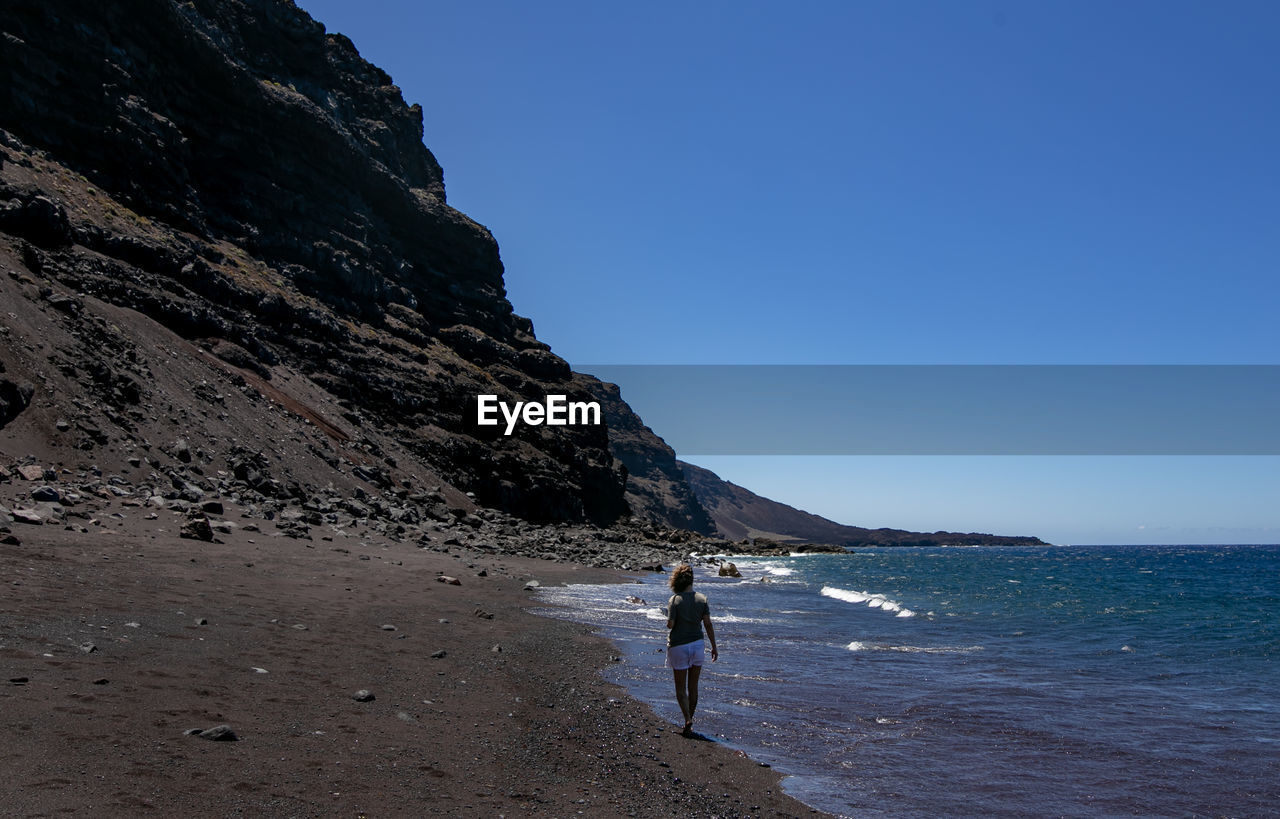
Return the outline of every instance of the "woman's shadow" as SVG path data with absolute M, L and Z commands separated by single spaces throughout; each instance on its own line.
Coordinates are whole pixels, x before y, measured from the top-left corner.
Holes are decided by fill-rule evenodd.
M 691 729 L 681 729 L 680 733 L 684 738 L 707 742 L 716 742 L 713 738 L 709 737 L 690 728 Z

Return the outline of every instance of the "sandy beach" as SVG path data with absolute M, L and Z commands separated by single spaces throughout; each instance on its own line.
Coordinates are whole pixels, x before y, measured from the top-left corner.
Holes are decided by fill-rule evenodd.
M 102 503 L 83 533 L 59 526 L 9 524 L 17 543 L 0 546 L 4 593 L 0 614 L 0 722 L 6 735 L 0 795 L 9 815 L 478 816 L 794 816 L 814 813 L 781 793 L 778 773 L 712 741 L 683 738 L 669 715 L 658 715 L 602 680 L 598 671 L 614 659 L 612 645 L 578 625 L 531 615 L 527 585 L 618 579 L 602 570 L 446 547 L 420 548 L 356 529 L 316 535 L 312 541 L 282 537 L 268 522 L 256 533 L 238 525 L 209 544 L 176 536 L 183 518 L 164 510 L 152 521 L 141 510 Z M 211 741 L 185 732 L 229 726 L 238 741 Z

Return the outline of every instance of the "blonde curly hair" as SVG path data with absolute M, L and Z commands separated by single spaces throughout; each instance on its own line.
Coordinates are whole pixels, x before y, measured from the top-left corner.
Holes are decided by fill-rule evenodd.
M 669 579 L 669 585 L 672 590 L 678 593 L 688 590 L 692 586 L 694 579 L 694 573 L 692 567 L 686 563 L 682 563 L 674 568 Z

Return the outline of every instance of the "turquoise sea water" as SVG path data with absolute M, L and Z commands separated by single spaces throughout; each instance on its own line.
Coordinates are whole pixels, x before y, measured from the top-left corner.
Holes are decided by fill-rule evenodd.
M 867 549 L 847 554 L 735 560 L 744 579 L 717 578 L 713 567 L 698 567 L 695 588 L 709 596 L 722 657 L 704 671 L 697 730 L 791 774 L 784 786 L 801 800 L 836 814 L 910 816 L 965 815 L 1266 815 L 1280 806 L 1280 546 L 1097 546 L 1093 547 Z M 665 578 L 652 575 L 639 585 L 573 586 L 542 591 L 548 613 L 596 625 L 623 650 L 624 661 L 608 674 L 674 722 L 680 719 L 663 662 Z

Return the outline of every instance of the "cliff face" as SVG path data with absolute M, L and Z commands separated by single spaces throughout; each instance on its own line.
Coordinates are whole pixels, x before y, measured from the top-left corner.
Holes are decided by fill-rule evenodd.
M 716 534 L 716 525 L 691 488 L 671 447 L 630 410 L 616 385 L 593 380 L 590 388 L 593 396 L 598 400 L 608 421 L 610 452 L 628 471 L 625 497 L 634 515 L 641 519 L 657 522 L 667 526 L 708 535 Z
M 219 358 L 234 376 L 270 380 L 292 371 L 338 404 L 324 419 L 340 443 L 370 438 L 372 430 L 483 503 L 535 520 L 585 520 L 606 524 L 626 514 L 625 471 L 611 456 L 604 427 L 525 427 L 509 438 L 476 429 L 469 414 L 477 393 L 495 393 L 507 400 L 536 399 L 553 392 L 588 401 L 593 380 L 576 374 L 535 337 L 531 322 L 514 314 L 505 296 L 499 250 L 488 230 L 447 205 L 441 167 L 423 144 L 423 111 L 406 103 L 387 75 L 291 3 L 274 0 L 132 0 L 5 3 L 0 36 L 0 248 L 13 260 L 9 275 L 30 285 L 23 292 L 44 311 L 52 298 L 75 300 L 77 314 L 98 315 L 97 304 L 133 310 Z M 144 372 L 101 351 L 84 351 L 78 368 L 127 393 L 122 406 L 142 407 L 157 398 Z M 72 402 L 75 395 L 51 396 L 38 373 L 47 362 L 33 349 L 12 349 L 4 413 L 16 417 L 22 375 L 33 376 L 34 402 Z M 116 411 L 87 442 L 104 450 L 137 442 L 127 414 Z M 281 384 L 289 400 L 320 416 Z
M 763 538 L 771 541 L 826 544 L 845 547 L 874 546 L 1001 545 L 1043 545 L 1043 541 L 1033 537 L 947 532 L 922 533 L 886 528 L 870 529 L 844 525 L 766 498 L 724 480 L 709 470 L 679 461 L 695 494 L 714 520 L 718 534 L 727 539 Z

